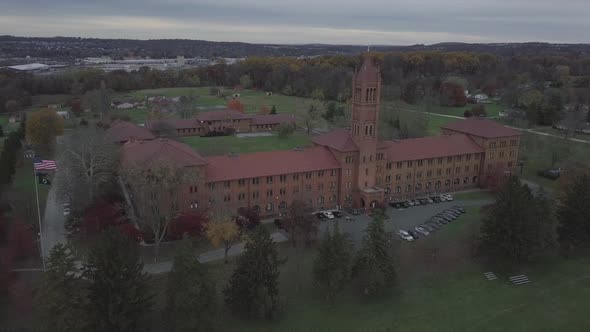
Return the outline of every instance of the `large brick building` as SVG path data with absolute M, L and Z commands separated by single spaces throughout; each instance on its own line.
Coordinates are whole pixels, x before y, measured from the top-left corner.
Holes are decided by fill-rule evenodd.
M 515 170 L 521 133 L 489 120 L 475 119 L 460 120 L 444 127 L 442 136 L 382 142 L 378 137 L 381 84 L 381 75 L 368 56 L 353 78 L 352 122 L 349 130 L 341 129 L 313 138 L 314 147 L 282 151 L 252 153 L 248 154 L 203 157 L 184 144 L 165 139 L 133 141 L 123 145 L 123 163 L 148 167 L 151 162 L 159 159 L 171 161 L 182 167 L 193 167 L 200 175 L 196 183 L 187 183 L 180 202 L 163 202 L 180 211 L 199 209 L 234 211 L 241 207 L 254 207 L 266 216 L 277 215 L 286 210 L 293 200 L 305 200 L 316 210 L 331 209 L 338 207 L 369 207 L 378 202 L 460 190 L 483 185 L 494 176 Z

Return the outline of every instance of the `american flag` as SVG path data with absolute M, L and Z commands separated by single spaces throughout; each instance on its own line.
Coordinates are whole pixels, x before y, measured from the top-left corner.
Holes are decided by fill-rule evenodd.
M 39 158 L 35 158 L 34 161 L 34 169 L 37 170 L 55 170 L 56 168 L 56 162 L 53 160 L 43 160 Z

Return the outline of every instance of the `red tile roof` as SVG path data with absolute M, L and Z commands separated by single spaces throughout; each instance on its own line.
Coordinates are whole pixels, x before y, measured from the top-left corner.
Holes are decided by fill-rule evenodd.
M 166 129 L 166 127 L 174 129 L 185 129 L 194 128 L 198 127 L 198 122 L 194 119 L 159 119 L 157 120 L 152 120 L 146 121 L 146 128 L 153 130 Z
M 365 55 L 363 63 L 358 71 L 355 75 L 355 80 L 362 81 L 371 82 L 375 82 L 380 80 L 380 74 L 379 69 L 375 65 L 372 59 L 367 55 Z
M 518 136 L 523 135 L 521 131 L 507 127 L 494 121 L 476 118 L 471 118 L 462 120 L 450 123 L 441 127 L 443 128 L 485 138 L 494 138 L 514 136 Z
M 314 143 L 322 146 L 326 146 L 338 151 L 342 152 L 346 152 L 359 151 L 358 147 L 352 138 L 350 131 L 345 129 L 338 129 L 329 133 L 317 136 L 311 139 Z
M 225 109 L 227 110 L 209 111 L 205 112 L 201 112 L 195 117 L 199 121 L 218 121 L 240 119 L 249 119 L 253 117 L 251 115 L 245 114 L 235 110 Z
M 255 125 L 280 124 L 281 123 L 294 123 L 296 118 L 292 115 L 288 114 L 274 114 L 272 115 L 254 115 L 252 118 L 252 124 Z
M 122 142 L 126 142 L 131 139 L 144 140 L 154 139 L 156 137 L 146 128 L 129 122 L 118 120 L 116 120 L 111 123 L 106 131 L 105 135 L 110 141 L 118 143 Z
M 233 156 L 213 156 L 205 158 L 208 161 L 206 177 L 208 182 L 212 182 L 286 174 L 315 171 L 340 168 L 339 163 L 328 149 L 321 147 L 313 147 L 304 149 L 263 152 L 244 154 Z
M 412 160 L 417 160 L 451 156 L 475 153 L 481 153 L 485 150 L 466 135 L 444 135 L 440 136 L 393 141 L 386 141 L 389 146 L 387 153 L 387 157 L 388 161 L 394 162 Z
M 171 140 L 159 138 L 154 140 L 129 142 L 123 145 L 122 150 L 122 164 L 128 166 L 136 166 L 147 167 L 154 162 L 163 160 L 172 162 L 179 167 L 186 167 L 204 165 L 208 162 L 188 145 Z

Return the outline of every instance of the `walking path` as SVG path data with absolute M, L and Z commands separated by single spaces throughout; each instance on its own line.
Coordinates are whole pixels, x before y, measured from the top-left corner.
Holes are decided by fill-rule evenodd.
M 172 268 L 172 261 L 163 261 L 165 262 L 152 263 L 144 265 L 144 272 L 151 274 L 157 274 L 169 272 Z M 220 260 L 224 259 L 224 249 L 219 249 L 207 252 L 206 252 L 199 255 L 199 261 L 203 263 Z M 228 252 L 228 257 L 236 256 L 240 254 L 244 251 L 245 244 L 243 241 L 242 243 L 234 244 Z M 287 237 L 281 233 L 277 232 L 270 235 L 272 239 L 273 239 L 275 243 L 278 243 L 287 241 Z
M 413 110 L 394 107 L 386 107 L 388 108 L 408 112 L 417 113 L 421 113 L 436 116 L 456 119 L 463 120 L 466 118 L 458 116 L 436 113 L 430 112 L 426 112 Z M 506 126 L 506 127 L 514 129 L 525 132 L 527 132 L 539 135 L 544 136 L 562 139 L 564 138 L 563 136 L 551 134 L 534 130 L 535 129 L 526 129 L 510 126 Z M 572 138 L 566 138 L 566 139 L 574 142 L 586 144 L 590 144 L 590 141 L 580 139 Z

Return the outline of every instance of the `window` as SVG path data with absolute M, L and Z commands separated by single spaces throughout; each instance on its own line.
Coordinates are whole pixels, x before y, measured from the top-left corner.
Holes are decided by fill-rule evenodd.
M 386 182 L 389 183 L 391 182 L 391 176 L 387 175 L 385 178 Z
M 490 152 L 489 157 L 489 159 L 494 159 L 494 153 L 492 152 Z
M 419 160 L 418 162 L 417 160 L 417 165 L 419 166 L 423 166 L 423 160 Z
M 437 176 L 441 176 L 442 174 L 442 169 L 437 169 Z
M 319 196 L 317 200 L 318 204 L 324 204 L 324 198 L 323 196 Z
M 429 179 L 432 175 L 432 170 L 428 170 L 427 172 L 427 176 Z
M 415 188 L 415 191 L 421 191 L 422 187 L 422 185 L 421 184 L 417 184 Z
M 506 152 L 502 151 L 500 152 L 499 153 L 499 158 L 503 158 L 505 154 L 505 153 Z
M 190 193 L 197 193 L 197 191 L 198 187 L 196 186 L 190 186 L 190 190 L 189 188 Z
M 464 172 L 469 172 L 470 167 L 468 165 L 464 167 Z
M 354 161 L 354 160 L 353 156 L 346 156 L 345 158 L 345 162 L 348 163 L 353 163 Z
M 397 170 L 398 169 L 402 168 L 402 162 L 397 162 L 396 165 Z
M 422 171 L 418 171 L 416 174 L 416 176 L 417 178 L 421 178 L 422 176 Z
M 448 178 L 445 182 L 445 186 L 450 186 L 451 182 L 450 178 L 449 180 Z
M 401 174 L 396 174 L 395 178 L 397 181 L 401 180 Z
M 254 191 L 252 194 L 252 198 L 255 199 L 259 198 L 259 193 L 258 191 Z
M 408 161 L 407 164 L 408 167 L 412 167 L 413 165 L 413 161 Z
M 412 173 L 407 173 L 406 178 L 408 180 L 410 180 L 412 177 Z
M 281 201 L 279 205 L 279 209 L 284 210 L 287 208 L 287 203 L 285 201 Z
M 467 155 L 466 156 L 466 161 L 470 161 L 472 157 L 472 156 L 473 155 L 469 154 Z
M 332 169 L 330 173 L 331 176 L 336 176 L 337 172 L 335 169 Z
M 478 171 L 479 170 L 479 166 L 480 165 L 476 164 L 474 166 L 474 171 Z
M 460 167 L 456 167 L 455 172 L 456 173 L 460 173 L 461 172 L 461 168 Z
M 437 181 L 435 184 L 435 188 L 437 189 L 441 187 L 442 184 L 441 181 Z
M 396 193 L 401 193 L 401 187 L 399 186 L 397 186 L 395 190 Z
M 208 184 L 208 189 L 210 190 L 214 190 L 215 188 L 215 183 L 208 183 L 207 186 Z
M 352 175 L 352 170 L 351 169 L 347 169 L 346 172 L 347 175 L 350 176 Z
M 462 156 L 456 156 L 456 160 L 457 162 L 461 162 L 462 160 Z
M 460 184 L 460 179 L 459 178 L 455 178 L 454 183 L 455 185 Z
M 279 191 L 279 193 L 281 196 L 286 195 L 286 188 L 280 188 Z
M 324 189 L 324 184 L 323 183 L 319 183 L 318 186 L 318 190 L 321 191 Z
M 443 163 L 443 158 L 441 157 L 440 158 L 439 157 L 437 161 L 439 165 Z
M 500 148 L 506 147 L 506 141 L 501 141 L 500 144 Z
M 489 144 L 489 148 L 496 148 L 496 142 L 490 142 Z
M 517 146 L 517 140 L 511 140 L 510 142 L 510 146 Z
M 513 166 L 513 162 L 508 162 L 508 168 L 512 168 Z
M 307 192 L 311 192 L 312 191 L 312 187 L 311 184 L 307 184 L 305 187 L 305 189 Z
M 274 209 L 273 203 L 268 203 L 266 206 L 266 211 L 273 211 Z
M 239 193 L 238 196 L 238 200 L 241 201 L 245 199 L 246 195 L 245 193 Z
M 365 175 L 368 175 L 368 168 L 366 168 L 365 171 Z
M 387 170 L 391 170 L 392 168 L 392 163 L 388 162 L 387 164 L 386 162 L 386 168 Z
M 452 163 L 453 158 L 451 157 L 447 157 L 447 163 Z
M 431 182 L 427 182 L 425 186 L 425 189 L 428 190 L 431 188 L 432 183 Z
M 411 192 L 412 188 L 412 186 L 411 185 L 407 185 L 405 189 L 405 192 Z
M 445 170 L 446 175 L 450 175 L 451 173 L 451 168 L 446 168 L 446 172 Z
M 224 202 L 229 202 L 231 200 L 231 196 L 229 195 L 224 195 Z
M 273 191 L 272 189 L 268 189 L 266 193 L 267 197 L 272 197 L 273 195 Z
M 353 188 L 352 187 L 352 183 L 351 182 L 347 182 L 346 184 L 346 188 L 349 189 Z
M 347 201 L 352 201 L 352 195 L 350 194 L 346 196 L 345 199 Z
M 229 181 L 224 181 L 224 188 L 230 188 L 230 186 L 231 182 Z
M 432 159 L 428 159 L 428 165 L 433 165 L 434 160 Z
M 238 180 L 238 185 L 240 186 L 244 186 L 246 182 L 247 181 L 243 179 L 239 179 L 241 180 Z
M 510 151 L 509 154 L 510 157 L 513 157 L 514 155 L 514 151 Z
M 198 203 L 197 201 L 193 201 L 192 203 L 191 201 L 190 208 L 193 209 L 197 209 L 198 207 Z
M 463 180 L 463 184 L 468 184 L 469 182 L 469 178 L 467 177 L 466 176 Z
M 294 181 L 297 181 L 299 179 L 299 175 L 297 174 L 293 174 L 293 177 L 292 177 Z
M 382 153 L 378 153 L 376 157 L 376 160 L 383 160 L 384 158 L 384 154 Z
M 305 177 L 306 175 L 306 179 L 311 179 L 312 173 L 310 172 L 306 172 Z
M 273 182 L 273 176 L 267 176 L 266 179 L 266 183 L 268 184 L 272 184 Z
M 252 180 L 252 184 L 259 184 L 259 180 L 261 179 L 258 178 L 253 178 Z
M 287 176 L 285 175 L 280 175 L 279 177 L 279 181 L 282 182 L 286 182 L 286 180 Z
M 330 182 L 330 189 L 335 189 L 336 187 L 336 182 Z
M 474 176 L 472 179 L 472 183 L 477 183 L 478 181 L 478 176 Z

